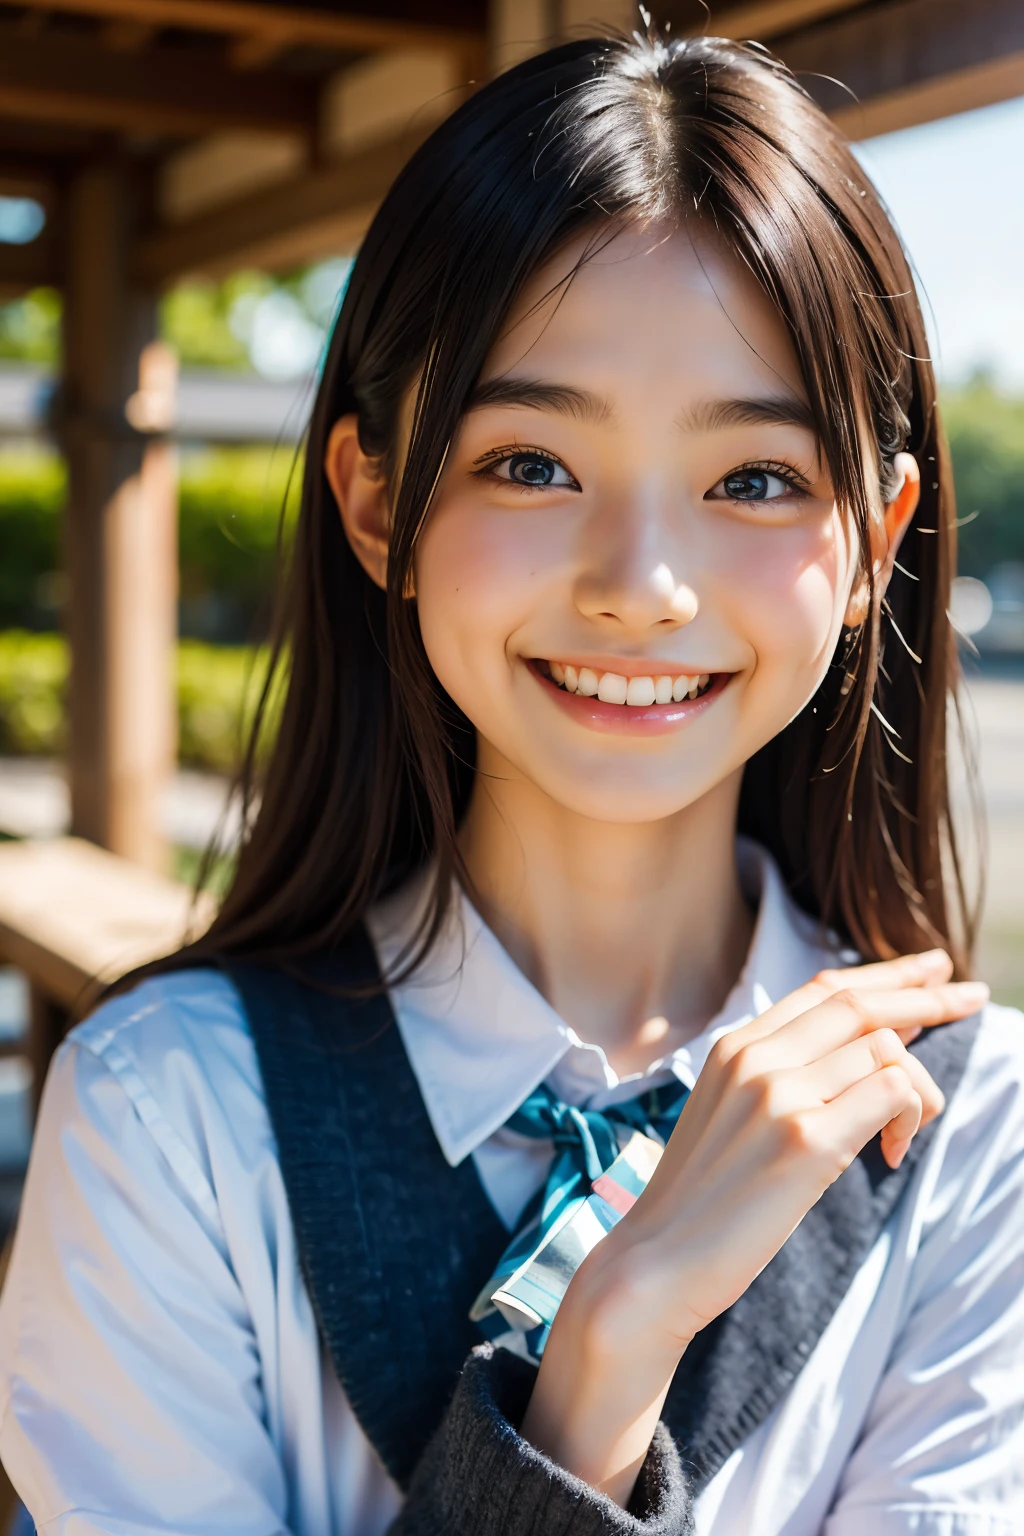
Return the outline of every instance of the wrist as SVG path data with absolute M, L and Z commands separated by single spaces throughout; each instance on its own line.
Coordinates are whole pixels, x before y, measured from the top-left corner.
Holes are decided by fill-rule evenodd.
M 625 1506 L 648 1450 L 669 1386 L 689 1339 L 663 1331 L 655 1325 L 649 1272 L 624 1256 L 609 1253 L 597 1264 L 595 1249 L 573 1279 L 554 1322 L 522 1429 L 523 1436 L 558 1464 Z
M 627 1365 L 640 1366 L 653 1376 L 667 1371 L 669 1380 L 691 1340 L 703 1325 L 682 1301 L 683 1286 L 678 1276 L 662 1274 L 655 1245 L 622 1241 L 616 1228 L 583 1261 L 569 1286 L 552 1328 L 574 1336 L 577 1350 L 595 1373 L 610 1374 Z

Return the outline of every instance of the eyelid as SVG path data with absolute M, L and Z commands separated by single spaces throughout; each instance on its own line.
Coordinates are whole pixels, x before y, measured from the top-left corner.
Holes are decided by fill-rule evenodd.
M 559 464 L 569 472 L 567 467 L 557 454 L 534 445 L 519 443 L 514 443 L 490 449 L 486 451 L 473 461 L 474 466 L 486 466 L 517 455 L 534 455 Z
M 773 474 L 788 484 L 792 490 L 800 494 L 809 494 L 813 485 L 803 473 L 793 465 L 779 460 L 745 461 L 733 467 L 720 477 L 705 495 L 709 496 L 711 490 L 731 477 L 749 471 Z
M 570 478 L 577 490 L 581 489 L 578 479 L 561 458 L 552 451 L 527 444 L 516 443 L 488 450 L 473 461 L 474 472 L 478 474 L 486 474 L 496 466 L 518 456 L 532 456 L 549 461 L 562 469 Z M 565 489 L 565 487 L 521 487 L 527 489 Z

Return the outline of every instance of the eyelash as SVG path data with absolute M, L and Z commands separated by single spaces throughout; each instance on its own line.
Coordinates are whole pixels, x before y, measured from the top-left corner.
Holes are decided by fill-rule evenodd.
M 729 470 L 717 483 L 747 472 L 762 472 L 768 474 L 773 474 L 783 481 L 797 495 L 809 495 L 810 485 L 803 475 L 793 466 L 781 461 L 762 460 L 745 462 Z M 744 499 L 725 497 L 735 504 L 749 504 Z
M 546 461 L 562 469 L 572 479 L 575 490 L 580 490 L 579 483 L 563 461 L 549 451 L 526 444 L 514 444 L 490 450 L 475 461 L 474 474 L 500 479 L 493 473 L 500 465 L 520 456 Z M 528 494 L 549 489 L 562 490 L 574 488 L 562 486 L 552 487 L 531 485 L 501 478 L 500 483 Z
M 564 463 L 549 451 L 522 444 L 514 444 L 490 450 L 475 461 L 475 473 L 482 476 L 494 475 L 495 468 L 518 456 L 532 457 L 552 463 L 565 471 L 579 488 L 578 482 Z M 795 494 L 801 496 L 809 494 L 810 486 L 804 476 L 793 466 L 781 460 L 746 461 L 732 468 L 723 475 L 718 483 L 745 472 L 760 472 L 777 475 Z M 543 486 L 533 486 L 510 480 L 502 480 L 501 484 L 512 486 L 526 494 L 550 488 Z M 734 504 L 747 505 L 747 499 L 725 497 Z

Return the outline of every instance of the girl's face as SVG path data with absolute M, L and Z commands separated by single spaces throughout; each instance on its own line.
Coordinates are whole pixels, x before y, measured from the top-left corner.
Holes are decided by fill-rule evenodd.
M 494 349 L 449 457 L 415 562 L 416 597 L 426 654 L 443 686 L 478 729 L 482 771 L 526 780 L 577 814 L 606 821 L 638 822 L 672 815 L 733 774 L 809 702 L 828 668 L 851 597 L 857 553 L 820 456 L 800 372 L 783 323 L 737 260 L 680 232 L 658 239 L 632 231 L 621 234 L 550 295 L 583 246 L 570 250 L 532 282 Z

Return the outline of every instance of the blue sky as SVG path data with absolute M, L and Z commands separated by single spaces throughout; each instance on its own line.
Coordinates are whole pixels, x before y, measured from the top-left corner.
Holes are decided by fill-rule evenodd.
M 930 324 L 934 355 L 942 380 L 956 383 L 978 366 L 989 366 L 1003 386 L 1024 393 L 1024 97 L 1009 102 L 861 143 L 856 152 L 884 198 L 914 263 Z

